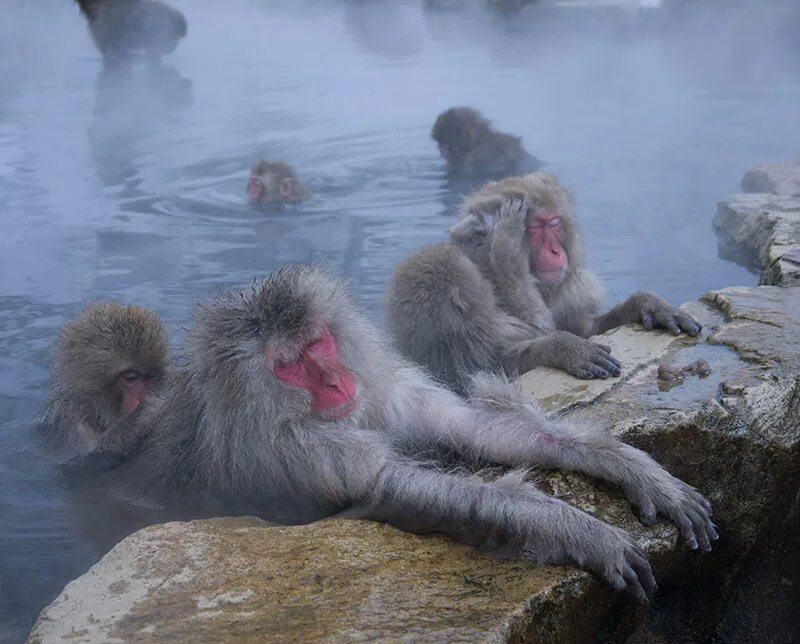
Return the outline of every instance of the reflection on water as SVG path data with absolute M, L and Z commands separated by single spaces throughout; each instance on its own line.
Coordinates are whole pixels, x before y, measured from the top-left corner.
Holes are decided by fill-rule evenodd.
M 359 297 L 379 321 L 382 293 L 393 265 L 411 249 L 443 239 L 464 186 L 449 183 L 428 132 L 437 113 L 453 104 L 474 104 L 492 118 L 499 129 L 524 136 L 525 146 L 574 190 L 586 238 L 588 265 L 602 275 L 611 303 L 638 288 L 654 288 L 676 304 L 718 286 L 756 282 L 750 271 L 719 257 L 710 224 L 716 200 L 737 189 L 737 181 L 750 164 L 797 156 L 796 118 L 800 88 L 800 68 L 791 3 L 752 3 L 746 12 L 728 3 L 666 3 L 664 10 L 634 11 L 534 8 L 513 16 L 488 15 L 477 9 L 439 11 L 408 0 L 364 2 L 174 2 L 189 18 L 189 35 L 162 69 L 137 68 L 122 76 L 105 75 L 73 3 L 45 0 L 6 7 L 0 28 L 0 202 L 5 233 L 0 237 L 0 572 L 0 641 L 21 639 L 39 609 L 101 554 L 91 535 L 112 531 L 117 519 L 86 512 L 87 499 L 75 500 L 34 450 L 29 422 L 44 394 L 54 330 L 90 299 L 113 298 L 149 305 L 162 315 L 178 342 L 192 302 L 227 285 L 245 283 L 286 262 L 321 261 L 352 277 Z M 282 159 L 293 165 L 315 193 L 310 202 L 283 210 L 266 210 L 243 203 L 251 161 L 259 157 Z

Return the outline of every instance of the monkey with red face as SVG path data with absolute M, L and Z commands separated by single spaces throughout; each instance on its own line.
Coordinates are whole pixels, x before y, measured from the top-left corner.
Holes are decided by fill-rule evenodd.
M 152 311 L 140 306 L 107 302 L 91 304 L 61 329 L 56 343 L 52 386 L 44 406 L 43 420 L 38 429 L 58 462 L 78 461 L 91 454 L 102 455 L 113 460 L 121 460 L 131 455 L 139 443 L 141 426 L 136 423 L 144 402 L 158 390 L 169 362 L 166 332 L 160 320 Z
M 279 161 L 271 161 L 260 159 L 254 163 L 247 185 L 247 198 L 250 203 L 277 204 L 296 204 L 306 200 L 311 197 L 311 191 L 300 182 L 294 169 L 289 164 Z
M 140 456 L 122 466 L 122 473 L 151 489 L 164 485 L 181 495 L 229 500 L 225 510 L 260 514 L 274 521 L 307 522 L 339 512 L 386 521 L 408 530 L 433 529 L 461 538 L 498 538 L 540 563 L 576 562 L 597 572 L 616 589 L 628 588 L 642 602 L 656 585 L 645 554 L 625 532 L 541 492 L 512 473 L 494 483 L 415 461 L 413 456 L 439 446 L 480 462 L 573 469 L 619 484 L 649 525 L 659 512 L 675 521 L 691 547 L 708 549 L 717 535 L 710 518 L 711 506 L 697 491 L 669 474 L 647 455 L 606 435 L 548 420 L 509 383 L 483 375 L 472 382 L 469 401 L 436 384 L 414 364 L 403 359 L 354 305 L 344 284 L 316 267 L 296 266 L 277 271 L 250 289 L 223 293 L 198 307 L 182 353 L 163 390 L 140 418 L 146 437 Z
M 387 321 L 393 336 L 403 354 L 428 368 L 433 375 L 463 394 L 473 373 L 480 371 L 500 371 L 513 376 L 541 365 L 560 368 L 580 378 L 606 378 L 619 375 L 620 365 L 607 346 L 585 339 L 623 324 L 639 322 L 647 329 L 662 328 L 676 334 L 698 335 L 701 324 L 653 293 L 638 292 L 604 315 L 599 314 L 602 290 L 596 277 L 583 267 L 582 246 L 570 196 L 551 174 L 534 173 L 488 183 L 465 200 L 459 222 L 450 230 L 451 244 L 423 248 L 397 265 L 387 293 Z

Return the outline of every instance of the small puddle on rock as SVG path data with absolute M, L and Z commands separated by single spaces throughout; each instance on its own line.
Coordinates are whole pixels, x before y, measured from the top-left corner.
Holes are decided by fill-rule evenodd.
M 644 394 L 656 398 L 651 404 L 661 407 L 683 407 L 700 400 L 714 399 L 717 395 L 722 383 L 742 372 L 743 365 L 735 351 L 725 346 L 702 343 L 670 352 L 662 361 L 644 373 Z M 704 376 L 706 366 L 710 368 L 710 373 Z M 683 376 L 683 380 L 679 381 L 678 373 Z M 663 376 L 668 378 L 659 378 L 659 373 Z

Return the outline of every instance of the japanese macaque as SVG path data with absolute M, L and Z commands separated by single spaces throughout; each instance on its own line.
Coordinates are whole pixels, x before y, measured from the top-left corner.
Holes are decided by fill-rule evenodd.
M 700 493 L 669 474 L 645 453 L 601 433 L 549 421 L 510 384 L 485 375 L 473 381 L 470 399 L 465 400 L 436 384 L 416 366 L 401 357 L 352 302 L 344 284 L 317 267 L 295 266 L 277 271 L 247 290 L 226 292 L 199 306 L 181 358 L 143 422 L 150 425 L 141 456 L 125 465 L 134 476 L 216 498 L 227 497 L 268 518 L 307 522 L 344 510 L 345 515 L 383 520 L 404 529 L 432 529 L 470 540 L 476 535 L 507 543 L 540 564 L 573 561 L 598 573 L 616 589 L 627 588 L 641 601 L 656 587 L 646 555 L 627 533 L 547 495 L 524 481 L 519 469 L 493 483 L 414 459 L 414 455 L 441 446 L 476 461 L 523 467 L 534 466 L 572 469 L 619 484 L 648 525 L 661 513 L 676 522 L 691 547 L 708 549 L 717 535 L 710 518 L 712 508 Z
M 77 0 L 80 9 L 87 20 L 91 35 L 105 62 L 111 64 L 122 63 L 134 55 L 143 55 L 152 62 L 160 62 L 160 57 L 174 51 L 178 43 L 187 33 L 187 23 L 181 12 L 158 0 Z
M 101 454 L 112 459 L 125 459 L 139 444 L 141 427 L 136 422 L 146 399 L 159 388 L 168 363 L 168 346 L 166 332 L 158 316 L 147 308 L 110 302 L 91 304 L 60 330 L 55 349 L 52 387 L 45 404 L 43 421 L 39 427 L 43 437 L 59 461 L 66 462 L 93 454 Z
M 639 321 L 645 329 L 662 328 L 674 334 L 698 335 L 702 325 L 655 294 L 639 291 L 604 315 L 599 315 L 602 290 L 596 277 L 583 267 L 582 246 L 570 196 L 551 174 L 536 173 L 489 183 L 465 199 L 459 221 L 450 230 L 451 244 L 426 247 L 403 260 L 396 269 L 387 292 L 387 324 L 403 355 L 427 367 L 436 378 L 464 394 L 472 374 L 478 371 L 503 372 L 511 377 L 541 365 L 562 369 L 579 378 L 605 378 L 620 375 L 620 365 L 605 345 L 585 339 L 621 325 Z
M 540 161 L 525 151 L 522 145 L 521 138 L 492 129 L 490 122 L 476 110 L 470 107 L 455 107 L 442 112 L 437 118 L 432 129 L 432 138 L 437 142 L 441 156 L 446 162 L 450 171 L 472 173 L 476 172 L 512 174 L 537 170 L 542 166 Z
M 271 161 L 260 159 L 253 164 L 247 187 L 247 198 L 250 203 L 283 204 L 297 204 L 311 197 L 311 191 L 299 181 L 295 171 L 289 164 L 279 161 Z

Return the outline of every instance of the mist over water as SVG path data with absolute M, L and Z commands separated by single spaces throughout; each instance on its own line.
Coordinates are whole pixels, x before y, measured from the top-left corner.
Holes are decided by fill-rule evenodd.
M 248 283 L 287 262 L 320 261 L 351 277 L 357 294 L 377 322 L 382 320 L 382 294 L 394 264 L 415 247 L 444 240 L 457 202 L 429 133 L 436 114 L 452 105 L 476 105 L 502 130 L 524 136 L 525 145 L 574 192 L 587 249 L 587 263 L 605 282 L 609 306 L 639 288 L 655 290 L 676 304 L 725 285 L 757 283 L 752 271 L 719 257 L 711 222 L 718 200 L 735 191 L 745 169 L 753 164 L 799 157 L 800 72 L 799 13 L 792 3 L 678 2 L 653 11 L 536 7 L 512 19 L 477 10 L 433 11 L 411 1 L 335 2 L 173 1 L 189 21 L 189 34 L 160 70 L 140 66 L 123 76 L 104 73 L 77 6 L 61 0 L 6 4 L 0 28 L 0 424 L 0 641 L 22 640 L 40 608 L 104 553 L 86 537 L 92 530 L 74 513 L 71 496 L 34 448 L 30 422 L 44 396 L 55 330 L 90 300 L 109 298 L 151 306 L 165 319 L 176 345 L 195 301 L 224 287 Z M 257 157 L 287 160 L 316 194 L 310 202 L 280 212 L 246 206 L 243 195 L 250 166 Z

